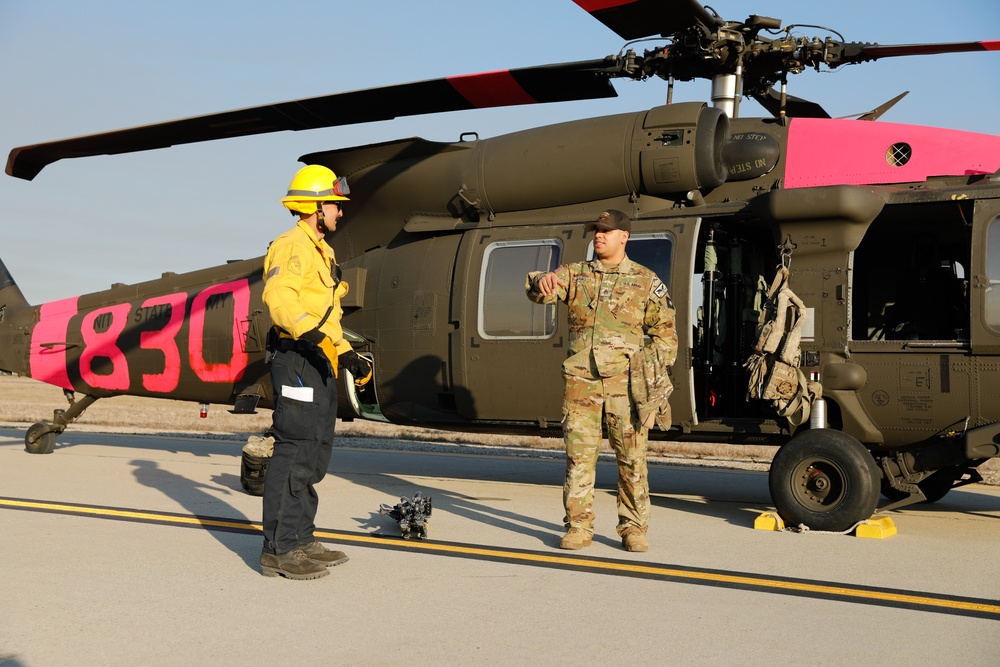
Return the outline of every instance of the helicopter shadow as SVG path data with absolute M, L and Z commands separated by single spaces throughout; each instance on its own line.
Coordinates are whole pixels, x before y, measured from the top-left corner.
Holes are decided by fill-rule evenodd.
M 654 480 L 651 467 L 651 501 L 654 506 L 677 511 L 721 519 L 732 525 L 752 528 L 756 517 L 763 513 L 776 511 L 770 496 L 766 473 L 757 474 L 739 471 L 717 472 L 701 468 L 686 475 L 678 470 L 662 473 L 659 480 Z M 891 510 L 887 513 L 881 509 L 892 502 L 880 495 L 875 514 L 904 517 L 909 513 L 947 514 L 981 518 L 1000 519 L 1000 494 L 973 486 L 953 490 L 944 498 L 933 503 L 918 503 Z M 697 479 L 698 475 L 718 478 L 701 485 Z M 723 476 L 729 474 L 731 481 L 726 481 Z
M 547 546 L 557 546 L 564 529 L 563 524 L 514 511 L 497 507 L 496 503 L 508 502 L 508 498 L 494 497 L 473 497 L 443 487 L 414 482 L 391 474 L 385 474 L 357 476 L 333 471 L 333 475 L 348 479 L 354 484 L 366 487 L 388 497 L 383 504 L 392 507 L 398 499 L 411 498 L 418 492 L 432 501 L 432 511 L 428 523 L 432 534 L 437 523 L 444 523 L 439 517 L 447 515 L 483 524 L 492 528 L 532 537 Z M 374 531 L 376 535 L 391 537 L 401 537 L 401 529 L 394 519 L 375 510 L 368 515 L 353 518 L 359 530 Z M 560 513 L 558 506 L 553 508 L 553 515 Z
M 961 488 L 949 491 L 945 497 L 932 503 L 921 502 L 891 510 L 887 514 L 894 516 L 904 516 L 908 513 L 949 514 L 959 514 L 971 517 L 993 519 L 1000 519 L 1000 495 L 995 491 L 989 492 L 986 487 L 977 488 L 978 485 L 967 485 Z M 880 496 L 878 513 L 882 507 L 887 505 L 892 501 Z M 994 485 L 988 488 L 997 489 Z
M 762 513 L 774 511 L 774 506 L 767 503 L 761 503 L 751 500 L 720 500 L 703 497 L 682 497 L 672 496 L 661 493 L 650 493 L 650 501 L 653 506 L 672 511 L 720 519 L 731 525 L 753 528 L 754 519 Z
M 654 507 L 679 512 L 721 519 L 732 525 L 752 527 L 754 519 L 763 512 L 773 511 L 765 474 L 727 469 L 692 466 L 667 465 L 650 462 L 649 469 L 650 503 Z M 602 472 L 599 468 L 597 489 L 613 496 L 617 495 L 617 472 L 613 463 Z
M 434 535 L 443 515 L 449 515 L 484 524 L 490 528 L 529 536 L 548 546 L 556 546 L 564 531 L 561 505 L 557 501 L 551 509 L 554 521 L 495 506 L 509 499 L 480 496 L 470 496 L 447 488 L 426 484 L 433 479 L 445 475 L 448 479 L 464 481 L 503 482 L 544 486 L 562 486 L 565 464 L 561 457 L 527 458 L 503 457 L 503 465 L 496 465 L 497 457 L 471 454 L 476 450 L 482 453 L 482 448 L 467 448 L 460 445 L 447 447 L 447 458 L 440 456 L 441 447 L 427 443 L 430 451 L 420 451 L 424 446 L 413 442 L 406 444 L 410 451 L 354 448 L 349 439 L 335 439 L 335 448 L 328 474 L 350 480 L 352 484 L 368 488 L 386 496 L 383 504 L 392 507 L 399 499 L 411 497 L 417 492 L 432 500 L 432 516 L 428 522 L 430 533 Z M 401 536 L 400 526 L 390 516 L 381 515 L 376 508 L 367 516 L 353 517 L 359 529 L 387 536 Z M 419 483 L 409 480 L 413 477 L 423 477 Z
M 505 500 L 501 498 L 472 497 L 452 490 L 407 479 L 414 476 L 429 478 L 446 474 L 451 479 L 494 481 L 552 486 L 561 489 L 565 473 L 565 463 L 563 458 L 512 460 L 501 470 L 500 466 L 490 466 L 488 457 L 457 457 L 449 460 L 445 473 L 439 456 L 407 452 L 379 452 L 378 474 L 373 475 L 356 467 L 352 461 L 345 461 L 346 455 L 357 453 L 344 451 L 333 455 L 337 470 L 330 470 L 331 474 L 384 494 L 393 500 L 382 503 L 391 507 L 397 498 L 409 498 L 419 491 L 425 497 L 431 497 L 434 515 L 428 522 L 432 532 L 438 515 L 445 513 L 523 535 L 529 535 L 546 546 L 556 547 L 565 530 L 561 497 L 554 500 L 551 507 L 542 508 L 535 516 L 496 507 L 495 503 Z M 651 503 L 656 507 L 724 519 L 731 524 L 752 527 L 754 518 L 762 512 L 771 510 L 766 478 L 762 475 L 742 475 L 728 471 L 711 471 L 657 466 L 651 468 Z M 614 498 L 617 493 L 617 469 L 613 457 L 601 456 L 594 493 Z M 393 519 L 373 510 L 368 516 L 354 517 L 360 530 L 375 530 L 388 536 L 398 536 L 402 533 Z M 618 537 L 597 531 L 593 540 L 616 548 L 619 544 Z M 600 514 L 609 514 L 609 508 L 604 503 Z M 551 516 L 554 520 L 539 518 L 544 515 Z

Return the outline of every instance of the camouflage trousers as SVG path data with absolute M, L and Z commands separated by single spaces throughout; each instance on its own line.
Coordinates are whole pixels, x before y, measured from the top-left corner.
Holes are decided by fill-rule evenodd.
M 592 535 L 594 518 L 593 505 L 597 461 L 602 440 L 602 416 L 607 425 L 608 438 L 617 458 L 618 470 L 618 533 L 623 534 L 628 528 L 637 528 L 645 533 L 650 513 L 647 463 L 646 459 L 648 431 L 640 425 L 629 395 L 629 374 L 625 372 L 614 377 L 592 380 L 567 375 L 563 409 L 563 428 L 567 458 L 567 466 L 563 496 L 566 515 L 564 519 L 567 527 L 580 527 Z

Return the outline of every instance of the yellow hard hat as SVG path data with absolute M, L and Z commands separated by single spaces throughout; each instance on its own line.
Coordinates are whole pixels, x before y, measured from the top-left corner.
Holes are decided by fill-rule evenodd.
M 345 201 L 349 199 L 346 195 L 350 193 L 346 178 L 338 178 L 332 170 L 322 165 L 307 165 L 297 172 L 290 183 L 286 196 L 280 200 L 289 210 L 307 215 L 311 215 L 317 211 L 317 202 L 326 201 Z

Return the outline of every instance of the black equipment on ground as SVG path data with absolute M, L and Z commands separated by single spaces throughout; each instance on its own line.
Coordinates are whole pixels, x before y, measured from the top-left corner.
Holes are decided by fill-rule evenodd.
M 412 498 L 400 497 L 400 503 L 392 507 L 386 504 L 380 505 L 379 515 L 387 515 L 399 522 L 403 538 L 408 539 L 415 537 L 423 540 L 427 535 L 427 520 L 432 511 L 431 497 L 424 498 L 419 490 Z

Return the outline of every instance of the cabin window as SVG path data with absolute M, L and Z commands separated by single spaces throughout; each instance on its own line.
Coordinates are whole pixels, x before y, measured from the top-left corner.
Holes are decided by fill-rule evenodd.
M 661 232 L 659 233 L 633 234 L 629 236 L 626 246 L 626 253 L 629 259 L 655 272 L 661 281 L 670 288 L 671 267 L 673 246 L 673 236 L 669 233 Z M 595 258 L 592 240 L 588 247 L 587 260 L 591 261 Z
M 995 331 L 1000 332 L 1000 217 L 993 219 L 989 224 L 987 235 L 986 251 L 987 255 L 987 275 L 989 283 L 986 290 L 985 311 L 985 320 L 987 325 Z
M 857 340 L 968 340 L 969 323 L 968 274 L 971 252 L 971 230 L 956 207 L 947 205 L 939 207 L 923 204 L 923 208 L 903 207 L 886 212 L 873 222 L 854 255 L 852 286 L 852 339 Z M 1000 236 L 998 236 L 997 276 L 1000 280 Z M 1000 309 L 994 319 L 1000 327 Z
M 536 304 L 527 298 L 524 287 L 526 274 L 533 271 L 551 271 L 558 267 L 561 250 L 558 240 L 547 240 L 497 242 L 489 245 L 485 250 L 479 292 L 479 333 L 483 339 L 508 338 L 526 339 L 550 337 L 556 331 L 556 306 Z

